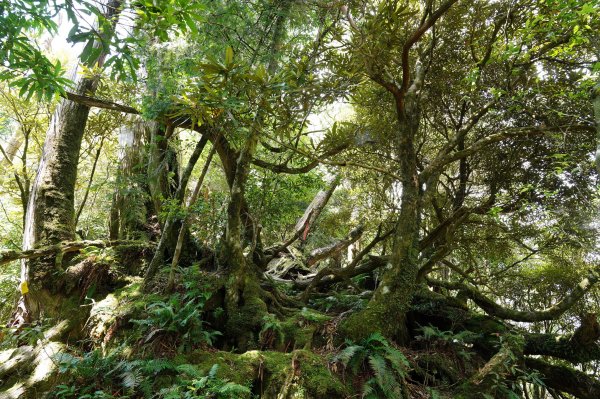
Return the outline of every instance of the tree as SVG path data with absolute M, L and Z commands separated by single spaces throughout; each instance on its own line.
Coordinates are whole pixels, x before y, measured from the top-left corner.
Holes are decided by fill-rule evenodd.
M 577 0 L 472 2 L 450 1 L 398 1 L 331 3 L 263 0 L 254 2 L 135 2 L 107 8 L 108 16 L 94 11 L 101 29 L 82 32 L 83 21 L 77 21 L 70 39 L 87 43 L 79 60 L 89 68 L 74 91 L 56 90 L 63 98 L 46 136 L 42 157 L 27 207 L 23 250 L 0 252 L 0 265 L 22 258 L 26 261 L 22 322 L 40 322 L 41 314 L 69 322 L 46 332 L 55 350 L 66 352 L 64 333 L 77 333 L 108 346 L 128 342 L 132 352 L 115 365 L 105 365 L 109 375 L 122 375 L 131 395 L 160 392 L 224 395 L 213 371 L 202 379 L 177 381 L 170 389 L 159 373 L 188 373 L 178 366 L 145 364 L 148 353 L 162 357 L 197 351 L 233 369 L 250 370 L 235 382 L 252 381 L 252 392 L 285 398 L 305 392 L 314 397 L 344 397 L 361 386 L 363 394 L 409 397 L 412 389 L 436 388 L 449 397 L 537 397 L 562 392 L 579 397 L 598 397 L 597 371 L 589 368 L 600 358 L 597 295 L 597 166 L 592 155 L 597 151 L 596 105 L 598 4 Z M 13 375 L 32 358 L 41 363 L 46 342 L 14 349 L 0 375 Z M 354 374 L 343 389 L 336 376 L 322 370 L 324 358 L 307 350 L 328 354 L 345 339 L 353 340 L 331 368 Z M 102 390 L 119 391 L 110 378 L 106 388 L 75 373 L 61 395 L 75 396 Z M 107 178 L 116 172 L 115 187 L 101 189 L 103 208 L 90 204 L 99 165 L 105 165 Z M 111 357 L 92 354 L 84 347 L 63 368 L 84 371 L 87 362 L 110 362 Z M 88 211 L 95 240 L 75 240 L 75 222 Z M 1 18 L 24 17 L 14 38 L 27 34 L 28 3 L 18 3 Z M 35 15 L 51 29 L 53 11 L 75 7 L 51 4 Z M 118 129 L 134 144 L 117 154 L 112 136 Z M 49 88 L 27 85 L 12 74 L 10 83 L 43 95 Z M 137 15 L 126 38 L 115 25 L 127 23 L 130 10 Z M 329 110 L 337 114 L 334 122 L 317 122 Z M 394 345 L 416 351 L 405 358 Z M 85 130 L 88 120 L 106 128 Z M 91 297 L 91 311 L 78 305 Z M 103 317 L 105 308 L 115 309 L 115 316 Z M 353 111 L 341 117 L 342 102 Z

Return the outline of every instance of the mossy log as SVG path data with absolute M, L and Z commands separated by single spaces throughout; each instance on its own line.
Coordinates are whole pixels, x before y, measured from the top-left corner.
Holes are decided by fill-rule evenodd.
M 598 337 L 596 317 L 584 317 L 580 326 L 574 333 L 562 336 L 551 334 L 535 334 L 522 331 L 504 321 L 490 316 L 473 313 L 459 300 L 429 291 L 422 291 L 415 297 L 409 319 L 414 335 L 420 326 L 432 325 L 444 330 L 458 332 L 467 330 L 479 334 L 472 348 L 489 361 L 477 374 L 472 377 L 470 382 L 462 392 L 462 397 L 477 397 L 495 374 L 500 374 L 497 370 L 510 363 L 514 365 L 524 363 L 527 368 L 537 370 L 545 376 L 544 381 L 547 386 L 558 391 L 569 393 L 579 398 L 588 399 L 600 397 L 600 382 L 584 373 L 567 367 L 554 365 L 540 360 L 527 357 L 527 355 L 543 355 L 577 364 L 600 359 L 600 349 L 596 341 Z M 507 339 L 511 340 L 512 346 L 507 346 Z
M 263 351 L 250 351 L 240 354 L 222 351 L 212 352 L 197 352 L 185 355 L 181 360 L 194 365 L 203 373 L 207 373 L 215 363 L 219 365 L 217 377 L 226 379 L 241 384 L 252 382 L 253 393 L 265 399 L 304 399 L 315 398 L 340 399 L 349 397 L 349 388 L 334 374 L 329 370 L 327 359 L 310 351 L 304 350 L 296 350 L 290 353 Z

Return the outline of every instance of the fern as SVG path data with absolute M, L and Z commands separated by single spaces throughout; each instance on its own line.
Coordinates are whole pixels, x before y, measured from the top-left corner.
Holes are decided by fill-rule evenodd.
M 190 364 L 183 364 L 176 367 L 175 370 L 178 374 L 184 374 L 192 378 L 201 378 L 202 374 L 200 373 L 196 367 Z
M 217 389 L 217 394 L 219 397 L 223 397 L 223 399 L 236 399 L 246 397 L 251 397 L 251 391 L 249 388 L 242 385 L 231 382 L 224 383 L 224 385 Z
M 366 399 L 375 398 L 397 398 L 402 396 L 402 387 L 409 368 L 409 363 L 405 356 L 388 342 L 381 334 L 376 333 L 355 344 L 347 342 L 348 346 L 334 356 L 333 361 L 339 363 L 356 375 L 362 370 L 367 370 L 372 377 L 365 382 L 362 388 L 362 398 Z

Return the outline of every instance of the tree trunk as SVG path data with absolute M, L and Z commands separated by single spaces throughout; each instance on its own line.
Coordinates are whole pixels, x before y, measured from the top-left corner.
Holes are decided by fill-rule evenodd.
M 116 186 L 111 206 L 109 224 L 109 236 L 111 240 L 122 239 L 141 239 L 150 215 L 143 193 L 148 191 L 143 174 L 140 169 L 145 160 L 143 149 L 144 140 L 150 133 L 150 129 L 154 127 L 153 124 L 143 121 L 139 116 L 134 116 L 126 125 L 122 126 L 119 132 L 119 145 L 118 160 L 119 164 L 116 181 Z
M 165 221 L 160 240 L 153 258 L 146 272 L 144 279 L 144 286 L 147 286 L 158 270 L 164 259 L 165 251 L 169 248 L 175 249 L 176 244 L 182 224 L 182 222 L 177 216 L 178 210 L 169 210 L 169 212 Z M 197 144 L 184 171 L 174 196 L 176 206 L 181 205 L 184 197 L 188 182 L 195 165 L 208 141 L 207 135 L 203 135 Z M 172 243 L 172 236 L 175 235 L 175 243 Z
M 406 109 L 398 114 L 399 128 L 396 140 L 398 157 L 401 161 L 400 172 L 402 186 L 401 209 L 396 225 L 390 264 L 385 269 L 381 282 L 366 308 L 362 311 L 350 316 L 342 327 L 345 334 L 354 339 L 361 339 L 375 332 L 379 332 L 390 338 L 396 339 L 400 343 L 406 343 L 409 339 L 406 323 L 406 314 L 409 310 L 413 295 L 417 289 L 417 283 L 419 248 L 419 235 L 422 201 L 417 170 L 417 160 L 414 141 L 419 125 L 419 109 L 411 96 L 406 101 Z
M 90 110 L 87 106 L 63 99 L 55 111 L 45 139 L 42 155 L 29 198 L 23 236 L 23 249 L 27 250 L 74 239 L 74 194 L 81 143 Z M 21 270 L 21 291 L 23 295 L 16 317 L 24 321 L 38 318 L 42 311 L 39 299 L 52 295 L 42 292 L 55 286 L 55 261 L 23 262 Z M 94 94 L 98 83 L 98 78 L 79 77 L 75 72 L 73 76 L 76 81 L 78 94 Z M 106 4 L 105 18 L 115 20 L 120 9 L 121 0 L 111 0 Z M 99 56 L 98 65 L 102 65 L 108 53 L 106 51 Z

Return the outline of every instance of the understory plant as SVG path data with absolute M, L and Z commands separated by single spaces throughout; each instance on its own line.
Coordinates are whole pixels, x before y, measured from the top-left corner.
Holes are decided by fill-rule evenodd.
M 409 362 L 402 352 L 393 346 L 379 333 L 375 333 L 356 343 L 346 341 L 347 346 L 333 357 L 333 362 L 342 365 L 345 370 L 349 370 L 354 377 L 366 378 L 362 386 L 362 398 L 369 399 L 392 398 L 396 399 L 406 397 L 405 378 L 409 370 Z
M 59 366 L 59 372 L 66 376 L 66 382 L 56 387 L 49 397 L 60 399 L 110 399 L 115 398 L 180 399 L 238 399 L 251 398 L 250 388 L 217 377 L 218 365 L 213 365 L 208 374 L 204 375 L 192 364 L 177 364 L 169 359 L 125 359 L 120 349 L 106 356 L 97 351 L 89 352 L 80 357 L 66 353 L 61 354 L 56 360 Z
M 222 334 L 218 331 L 209 329 L 207 323 L 203 318 L 206 303 L 212 295 L 208 288 L 197 281 L 196 274 L 190 271 L 184 273 L 182 286 L 183 293 L 177 292 L 162 300 L 153 302 L 146 306 L 145 313 L 145 318 L 132 321 L 141 327 L 144 338 L 143 342 L 148 343 L 160 337 L 171 339 L 177 347 L 178 351 L 183 352 L 191 349 L 201 344 L 213 345 L 216 338 Z

